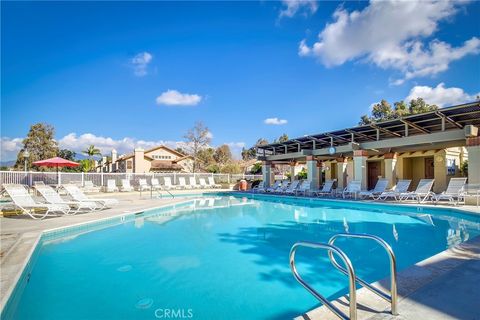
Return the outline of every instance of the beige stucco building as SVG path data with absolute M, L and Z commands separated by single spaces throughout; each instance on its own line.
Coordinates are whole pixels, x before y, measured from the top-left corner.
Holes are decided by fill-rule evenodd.
M 433 191 L 437 193 L 445 190 L 450 178 L 464 175 L 461 169 L 463 163 L 468 160 L 468 184 L 480 186 L 480 139 L 478 129 L 480 125 L 480 102 L 476 101 L 472 103 L 440 109 L 433 112 L 407 116 L 403 118 L 313 135 L 308 135 L 281 143 L 271 144 L 257 147 L 257 158 L 263 161 L 263 178 L 269 185 L 272 181 L 272 167 L 290 163 L 291 167 L 301 164 L 307 165 L 308 179 L 312 188 L 316 188 L 326 179 L 337 179 L 337 188 L 344 188 L 350 180 L 361 180 L 363 190 L 372 189 L 379 178 L 387 178 L 391 187 L 400 179 L 412 179 L 411 190 L 415 189 L 420 179 L 425 178 L 435 179 Z
M 146 150 L 139 148 L 135 148 L 133 153 L 120 156 L 119 158 L 117 155 L 117 151 L 113 149 L 111 152 L 111 158 L 104 157 L 96 171 L 103 172 L 139 173 L 160 172 L 192 172 L 193 162 L 193 158 L 163 145 Z

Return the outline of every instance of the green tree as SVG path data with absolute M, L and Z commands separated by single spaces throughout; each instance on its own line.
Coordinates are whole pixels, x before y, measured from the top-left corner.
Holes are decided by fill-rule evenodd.
M 224 144 L 216 149 L 214 154 L 213 156 L 217 164 L 221 166 L 226 164 L 232 161 L 232 154 L 228 145 Z
M 425 102 L 422 98 L 416 98 L 418 99 L 413 99 L 410 101 L 409 108 L 409 113 L 412 114 L 424 113 L 425 112 L 434 111 L 438 109 L 438 106 L 434 105 L 430 105 Z
M 222 167 L 220 171 L 221 173 L 238 174 L 242 172 L 242 170 L 239 164 L 235 162 L 230 162 Z
M 249 171 L 253 174 L 261 174 L 262 172 L 262 163 L 260 162 L 258 162 L 253 165 L 251 170 Z
M 255 158 L 256 156 L 256 152 L 255 147 L 250 147 L 252 148 L 247 149 L 244 147 L 243 146 L 241 153 L 242 158 L 244 161 L 248 161 Z
M 66 149 L 62 149 L 58 151 L 58 157 L 60 157 L 67 160 L 71 161 L 75 161 L 76 153 L 73 151 Z
M 200 150 L 199 150 L 197 154 L 197 163 L 198 169 L 206 170 L 207 171 L 212 172 L 206 168 L 210 167 L 211 165 L 215 165 L 215 161 L 214 156 L 215 150 L 212 148 L 205 148 Z
M 211 141 L 211 135 L 209 129 L 201 122 L 196 122 L 193 128 L 192 128 L 186 133 L 184 137 L 186 140 L 187 146 L 186 150 L 193 158 L 193 164 L 192 171 L 196 172 L 198 165 L 197 161 L 198 161 L 197 157 L 200 150 L 201 150 L 208 146 Z
M 284 133 L 285 134 L 283 134 L 278 138 L 278 142 L 285 142 L 289 140 L 289 139 L 288 135 Z
M 93 171 L 94 169 L 94 157 L 101 154 L 100 150 L 93 145 L 91 145 L 85 150 L 81 152 L 88 156 L 88 159 L 90 163 L 90 171 Z
M 80 172 L 89 172 L 93 170 L 92 166 L 92 162 L 88 159 L 84 159 L 79 161 L 80 165 L 81 166 L 77 167 Z
M 58 151 L 58 156 L 67 160 L 76 162 L 76 153 L 73 151 L 66 149 L 62 149 Z M 81 166 L 77 166 L 79 167 L 65 167 L 61 168 L 61 171 L 66 172 L 81 172 Z
M 380 121 L 392 119 L 394 118 L 394 112 L 392 109 L 391 105 L 386 100 L 382 99 L 380 102 L 374 105 L 371 112 L 372 116 L 376 121 Z
M 256 143 L 255 145 L 258 146 L 266 145 L 269 144 L 268 140 L 263 138 L 259 138 Z
M 405 116 L 409 114 L 409 110 L 408 107 L 403 100 L 402 101 L 396 102 L 394 103 L 394 107 L 395 117 L 397 118 Z
M 26 138 L 23 141 L 23 147 L 18 153 L 16 162 L 14 167 L 17 169 L 23 168 L 25 160 L 24 155 L 25 151 L 28 151 L 29 155 L 27 162 L 28 168 L 31 168 L 32 162 L 48 159 L 56 156 L 58 152 L 58 147 L 57 143 L 54 139 L 54 128 L 50 125 L 42 123 L 38 123 L 31 126 Z M 38 167 L 38 169 L 43 171 L 52 170 L 45 167 Z

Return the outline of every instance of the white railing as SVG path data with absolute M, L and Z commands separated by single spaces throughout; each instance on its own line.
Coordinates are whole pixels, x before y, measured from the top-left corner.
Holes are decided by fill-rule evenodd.
M 21 171 L 0 171 L 0 185 L 5 184 L 20 184 L 32 186 L 37 181 L 52 185 L 57 184 L 61 184 L 74 183 L 83 186 L 86 181 L 92 181 L 95 186 L 107 186 L 107 180 L 115 180 L 118 186 L 122 179 L 129 179 L 132 185 L 137 185 L 139 179 L 146 179 L 150 183 L 151 178 L 158 178 L 161 183 L 164 177 L 170 177 L 173 184 L 178 184 L 178 177 L 195 177 L 198 183 L 198 178 L 202 178 L 213 177 L 215 182 L 219 184 L 233 184 L 242 179 L 253 180 L 262 179 L 262 175 L 234 174 L 193 173 L 146 173 L 142 174 L 132 173 L 109 173 L 57 172 L 37 172 L 31 171 L 27 172 Z M 276 176 L 276 179 L 283 179 L 283 176 Z

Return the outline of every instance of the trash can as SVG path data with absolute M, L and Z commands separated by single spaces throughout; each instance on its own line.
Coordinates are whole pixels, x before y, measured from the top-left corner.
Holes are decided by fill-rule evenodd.
M 240 182 L 239 187 L 240 191 L 246 191 L 247 189 L 247 181 L 243 179 L 244 180 L 240 180 Z

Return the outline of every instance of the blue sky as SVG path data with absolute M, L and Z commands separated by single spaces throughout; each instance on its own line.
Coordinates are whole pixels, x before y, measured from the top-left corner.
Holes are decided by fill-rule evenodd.
M 44 122 L 54 125 L 59 145 L 78 151 L 93 143 L 107 153 L 112 147 L 126 153 L 136 146 L 148 147 L 160 143 L 175 145 L 196 121 L 202 121 L 211 129 L 213 146 L 228 143 L 237 152 L 241 146 L 251 146 L 260 136 L 272 140 L 285 132 L 291 137 L 355 125 L 361 115 L 368 112 L 371 104 L 384 98 L 392 102 L 417 96 L 443 106 L 472 100 L 480 91 L 480 2 L 412 1 L 401 3 L 389 2 L 320 2 L 301 1 L 197 2 L 1 2 L 1 114 L 2 160 L 14 160 L 31 123 Z

